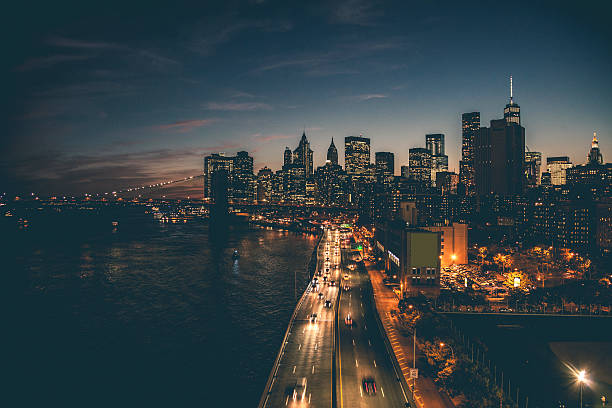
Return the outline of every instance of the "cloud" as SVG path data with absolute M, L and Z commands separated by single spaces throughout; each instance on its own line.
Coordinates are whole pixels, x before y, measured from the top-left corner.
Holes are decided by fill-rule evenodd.
M 189 132 L 195 129 L 200 127 L 207 126 L 217 121 L 217 119 L 198 119 L 194 120 L 187 120 L 175 122 L 173 123 L 154 126 L 154 129 L 159 130 L 174 130 L 180 133 L 184 133 Z
M 91 41 L 86 41 L 57 36 L 53 36 L 46 39 L 46 43 L 53 46 L 60 47 L 68 48 L 85 49 L 124 49 L 127 47 L 117 44 L 105 42 Z
M 363 94 L 355 97 L 356 100 L 361 101 L 365 101 L 373 99 L 383 99 L 388 97 L 387 95 L 383 94 Z
M 267 142 L 277 140 L 283 140 L 297 137 L 295 135 L 281 134 L 264 134 L 258 133 L 251 136 L 258 142 L 264 143 Z
M 223 103 L 209 102 L 203 107 L 208 110 L 227 111 L 245 111 L 268 110 L 273 110 L 272 106 L 268 104 L 259 102 L 251 102 L 233 103 L 231 102 L 227 103 Z
M 86 55 L 72 55 L 58 54 L 44 57 L 34 58 L 28 59 L 21 65 L 15 68 L 16 71 L 30 71 L 32 70 L 49 68 L 55 65 L 66 62 L 79 61 L 86 60 L 92 58 L 92 56 Z
M 335 3 L 331 3 L 331 20 L 336 23 L 366 26 L 371 26 L 375 25 L 375 20 L 383 14 L 382 11 L 375 9 L 375 2 L 368 0 L 344 0 Z

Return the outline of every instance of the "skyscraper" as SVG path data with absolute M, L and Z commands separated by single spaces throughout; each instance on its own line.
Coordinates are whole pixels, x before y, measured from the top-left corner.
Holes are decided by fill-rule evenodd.
M 566 169 L 572 167 L 572 164 L 568 156 L 560 156 L 558 157 L 547 157 L 547 172 L 550 173 L 550 177 L 551 185 L 566 185 Z
M 370 139 L 360 135 L 359 137 L 355 136 L 351 136 L 345 137 L 345 170 L 348 175 L 363 175 L 367 173 L 370 162 Z
M 480 129 L 480 112 L 462 113 L 462 159 L 460 162 L 460 181 L 468 194 L 473 194 L 475 184 L 474 177 L 474 152 L 473 148 L 474 140 Z
M 232 198 L 244 200 L 253 200 L 255 197 L 254 178 L 253 169 L 253 157 L 249 155 L 247 151 L 238 151 L 234 159 L 234 168 L 231 177 L 230 194 Z
M 541 174 L 542 152 L 526 151 L 525 154 L 525 172 L 527 183 L 527 187 L 538 187 L 541 183 Z
M 288 147 L 286 147 L 284 153 L 284 155 L 283 166 L 287 166 L 292 164 L 293 160 L 293 156 L 290 148 Z
M 591 148 L 587 157 L 587 164 L 597 164 L 602 165 L 603 163 L 603 156 L 600 151 L 598 144 L 598 141 L 596 132 L 593 133 L 593 138 L 591 146 Z
M 513 101 L 513 89 L 512 76 L 510 76 L 510 99 L 504 110 L 504 118 L 507 124 L 514 123 L 521 125 L 520 112 L 520 106 Z
M 525 128 L 513 122 L 508 123 L 504 118 L 490 121 L 490 127 L 482 127 L 474 142 L 474 162 L 476 191 L 480 195 L 496 194 L 503 195 L 509 195 L 522 194 L 524 185 L 525 137 Z
M 376 173 L 377 177 L 382 176 L 386 177 L 393 176 L 394 172 L 394 154 L 391 152 L 375 152 L 375 159 Z
M 304 132 L 301 138 L 298 146 L 293 152 L 293 164 L 303 168 L 304 172 L 306 178 L 311 177 L 313 173 L 313 152 L 310 148 L 310 144 L 306 137 L 305 132 Z
M 427 186 L 431 185 L 431 175 L 432 159 L 430 151 L 425 148 L 411 148 L 409 151 L 409 177 L 414 180 L 423 184 L 423 186 Z
M 436 178 L 436 173 L 443 171 L 448 171 L 448 157 L 445 153 L 444 134 L 426 134 L 426 147 L 430 152 L 432 157 L 431 180 L 435 182 Z
M 224 183 L 229 184 L 234 168 L 234 157 L 229 157 L 222 153 L 212 153 L 214 154 L 204 157 L 204 198 L 213 198 L 213 177 L 215 172 L 221 170 L 225 170 L 226 174 L 225 178 L 227 179 Z
M 338 165 L 338 152 L 332 137 L 331 143 L 328 149 L 327 154 L 327 159 L 330 163 L 334 165 Z

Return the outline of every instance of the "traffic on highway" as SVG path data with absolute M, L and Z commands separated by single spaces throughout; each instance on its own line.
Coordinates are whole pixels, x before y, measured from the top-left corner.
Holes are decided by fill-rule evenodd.
M 313 277 L 297 305 L 288 327 L 285 337 L 260 401 L 259 407 L 388 407 L 409 407 L 408 398 L 393 367 L 376 320 L 376 311 L 372 299 L 372 291 L 368 273 L 350 249 L 350 229 L 331 226 L 325 229 L 317 250 L 317 265 Z

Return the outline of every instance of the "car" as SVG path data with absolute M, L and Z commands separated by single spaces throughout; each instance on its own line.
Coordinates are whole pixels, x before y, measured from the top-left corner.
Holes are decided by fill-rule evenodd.
M 363 391 L 368 395 L 376 395 L 376 383 L 373 377 L 367 377 L 362 379 L 362 383 Z
M 325 307 L 331 308 L 332 306 L 331 300 L 330 299 L 326 299 L 328 300 L 325 300 Z
M 295 384 L 293 388 L 293 400 L 296 401 L 302 401 L 304 398 L 306 393 L 307 383 L 307 378 L 303 377 L 299 379 L 298 379 Z
M 318 299 L 322 300 L 324 297 L 323 293 L 318 293 Z
M 344 288 L 345 291 L 349 291 L 350 290 L 350 286 L 349 285 L 345 285 Z
M 329 286 L 335 286 L 335 280 L 331 280 L 329 284 L 331 285 Z
M 312 323 L 316 323 L 317 321 L 317 315 L 318 314 L 314 313 L 310 315 L 310 322 Z
M 345 280 L 347 280 L 351 277 L 347 274 L 345 274 L 344 277 Z
M 350 312 L 349 315 L 348 313 L 345 319 L 345 324 L 348 326 L 352 326 L 353 320 L 352 322 L 352 317 L 350 316 Z

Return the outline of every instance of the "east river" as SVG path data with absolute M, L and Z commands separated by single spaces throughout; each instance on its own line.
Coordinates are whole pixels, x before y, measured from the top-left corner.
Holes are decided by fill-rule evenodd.
M 9 289 L 9 327 L 5 327 L 7 360 L 4 368 L 10 379 L 4 385 L 17 406 L 203 406 L 256 406 L 279 347 L 295 304 L 294 291 L 300 292 L 305 285 L 307 265 L 316 241 L 314 236 L 272 230 L 245 228 L 210 234 L 206 222 L 197 220 L 174 224 L 160 223 L 139 206 L 113 209 L 36 215 L 29 217 L 27 227 L 19 229 L 10 223 L 3 224 L 3 280 L 5 289 Z M 235 248 L 241 254 L 238 260 L 231 259 Z

